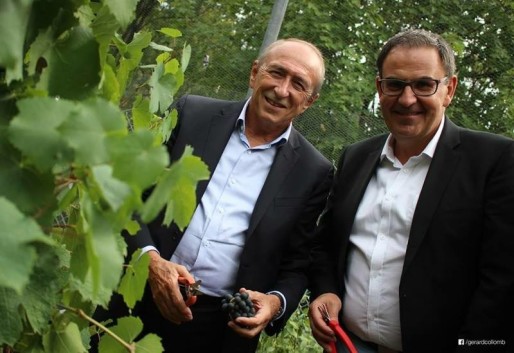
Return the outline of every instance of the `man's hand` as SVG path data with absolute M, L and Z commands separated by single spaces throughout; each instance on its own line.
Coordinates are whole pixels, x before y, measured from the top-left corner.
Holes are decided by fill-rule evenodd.
M 316 341 L 322 346 L 325 351 L 330 352 L 330 343 L 336 340 L 335 334 L 329 326 L 325 322 L 318 308 L 323 304 L 325 304 L 332 319 L 337 321 L 339 312 L 341 309 L 342 305 L 341 301 L 337 295 L 332 293 L 326 293 L 316 298 L 309 306 L 309 315 L 311 330 Z
M 244 317 L 240 317 L 228 323 L 228 326 L 241 336 L 247 338 L 253 338 L 263 331 L 280 309 L 280 299 L 275 295 L 268 295 L 260 292 L 248 290 L 241 288 L 239 292 L 247 292 L 254 305 L 256 311 L 256 315 L 250 318 Z
M 186 321 L 192 320 L 192 313 L 189 307 L 187 307 L 181 294 L 178 284 L 178 277 L 181 276 L 187 279 L 194 279 L 185 267 L 171 262 L 164 259 L 155 251 L 148 251 L 151 259 L 149 267 L 149 276 L 148 280 L 151 289 L 154 302 L 163 316 L 168 320 L 176 324 Z

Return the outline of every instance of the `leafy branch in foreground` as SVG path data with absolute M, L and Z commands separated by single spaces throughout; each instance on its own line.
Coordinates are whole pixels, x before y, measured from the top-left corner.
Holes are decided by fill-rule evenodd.
M 167 110 L 177 89 L 182 85 L 191 50 L 188 44 L 176 50 L 165 45 L 152 43 L 152 33 L 136 32 L 130 42 L 123 41 L 120 33 L 133 19 L 137 1 L 41 0 L 3 0 L 0 13 L 0 173 L 0 264 L 4 270 L 0 275 L 0 347 L 11 352 L 86 352 L 89 346 L 91 316 L 97 306 L 106 306 L 114 292 L 120 293 L 130 309 L 141 298 L 148 273 L 148 258 L 135 252 L 129 265 L 123 265 L 128 256 L 121 233 L 124 229 L 133 235 L 139 228 L 132 215 L 141 214 L 144 221 L 151 221 L 164 206 L 169 205 L 165 219 L 184 227 L 191 215 L 196 183 L 208 176 L 207 167 L 187 148 L 181 160 L 171 165 L 163 144 L 176 122 L 176 112 Z M 121 340 L 116 340 L 110 335 L 103 335 L 98 348 L 101 353 L 124 352 L 129 346 L 137 352 L 162 352 L 159 338 L 151 334 L 135 342 L 142 329 L 141 321 L 135 317 L 124 317 L 106 331 L 103 323 L 100 331 L 114 333 Z M 124 97 L 135 73 L 145 69 L 149 78 L 140 88 L 133 103 Z M 166 193 L 152 196 L 146 204 L 141 197 L 144 190 L 155 184 L 158 191 L 163 183 L 167 186 Z M 158 50 L 156 63 L 140 67 L 145 50 Z M 178 30 L 163 28 L 160 32 L 173 42 L 182 34 Z

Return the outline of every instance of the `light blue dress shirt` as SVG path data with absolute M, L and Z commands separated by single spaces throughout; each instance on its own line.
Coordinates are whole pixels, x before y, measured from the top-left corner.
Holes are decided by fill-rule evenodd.
M 201 290 L 206 294 L 214 296 L 220 296 L 239 290 L 234 286 L 248 227 L 253 210 L 277 152 L 277 146 L 287 141 L 291 131 L 291 126 L 280 136 L 269 144 L 262 145 L 251 148 L 245 134 L 245 114 L 248 104 L 248 100 L 238 118 L 233 132 L 216 167 L 215 171 L 184 235 L 172 257 L 171 261 L 185 266 L 195 278 L 202 281 Z

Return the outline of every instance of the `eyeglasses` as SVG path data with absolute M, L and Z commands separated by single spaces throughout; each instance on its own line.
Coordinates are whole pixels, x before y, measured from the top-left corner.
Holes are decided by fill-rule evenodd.
M 410 86 L 415 96 L 425 97 L 430 96 L 436 93 L 440 83 L 447 80 L 447 77 L 443 77 L 442 79 L 438 80 L 436 79 L 426 78 L 415 80 L 407 81 L 396 79 L 378 79 L 382 93 L 387 96 L 400 96 L 403 92 L 406 86 Z

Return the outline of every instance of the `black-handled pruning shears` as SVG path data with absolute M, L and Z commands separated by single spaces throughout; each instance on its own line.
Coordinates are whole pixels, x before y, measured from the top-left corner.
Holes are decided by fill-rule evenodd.
M 342 341 L 347 348 L 350 353 L 358 353 L 357 349 L 356 349 L 351 340 L 336 320 L 332 320 L 329 314 L 327 306 L 323 303 L 322 305 L 318 307 L 323 319 L 328 326 L 333 330 L 337 338 Z M 330 344 L 330 349 L 331 353 L 337 353 L 336 343 L 332 341 Z
M 200 287 L 202 281 L 200 280 L 196 281 L 188 280 L 184 277 L 179 277 L 178 280 L 179 289 L 186 304 L 188 306 L 195 304 L 198 295 L 203 295 L 204 293 L 200 291 L 199 287 Z

